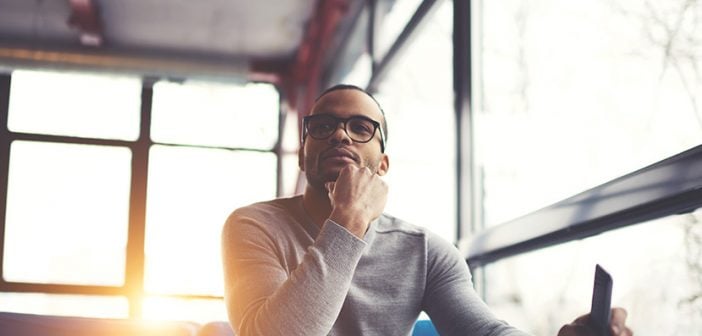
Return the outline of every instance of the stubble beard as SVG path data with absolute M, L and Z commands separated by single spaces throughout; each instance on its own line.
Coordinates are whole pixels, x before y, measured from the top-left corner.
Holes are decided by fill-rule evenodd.
M 326 184 L 328 182 L 335 182 L 338 178 L 340 172 L 343 167 L 327 172 L 323 172 L 324 168 L 321 160 L 318 160 L 315 165 L 317 174 L 312 173 L 308 170 L 306 170 L 305 175 L 308 183 L 317 190 L 323 193 L 327 193 Z M 371 160 L 364 160 L 367 166 L 373 173 L 377 173 L 379 164 L 374 162 Z

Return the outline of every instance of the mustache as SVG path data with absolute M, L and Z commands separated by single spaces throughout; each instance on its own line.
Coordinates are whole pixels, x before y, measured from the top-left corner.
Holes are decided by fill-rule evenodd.
M 359 156 L 355 153 L 344 146 L 334 146 L 322 151 L 320 157 L 323 159 L 330 157 L 337 156 L 344 156 L 349 157 L 355 161 L 359 163 Z

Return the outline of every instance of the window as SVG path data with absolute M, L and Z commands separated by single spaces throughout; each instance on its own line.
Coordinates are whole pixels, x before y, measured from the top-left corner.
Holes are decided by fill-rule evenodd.
M 602 235 L 568 243 L 505 259 L 486 266 L 484 270 L 489 277 L 485 289 L 487 303 L 499 317 L 516 326 L 535 335 L 555 335 L 561 325 L 590 310 L 595 264 L 600 263 L 614 278 L 612 305 L 625 307 L 628 312 L 627 324 L 634 327 L 636 335 L 692 335 L 698 333 L 702 324 L 702 317 L 699 313 L 702 308 L 702 244 L 702 209 L 693 213 L 669 217 L 608 232 Z
M 283 133 L 283 138 L 281 139 L 282 155 L 281 159 L 282 181 L 282 189 L 280 193 L 281 196 L 290 196 L 295 195 L 301 172 L 299 169 L 298 158 L 298 154 L 297 150 L 300 143 L 300 128 L 298 114 L 291 110 L 286 109 L 284 114 Z
M 483 176 L 481 188 L 484 195 L 485 227 L 493 226 L 538 209 L 702 143 L 702 82 L 699 75 L 702 58 L 697 52 L 700 29 L 694 18 L 702 6 L 681 1 L 643 3 L 623 1 L 603 1 L 564 4 L 558 1 L 522 2 L 505 1 L 479 1 L 474 12 L 478 44 L 473 51 L 476 78 L 474 99 L 476 158 Z M 559 326 L 589 309 L 595 263 L 600 263 L 614 275 L 614 304 L 626 307 L 637 334 L 689 335 L 700 329 L 700 286 L 699 244 L 700 210 L 692 214 L 674 216 L 613 231 L 597 236 L 502 260 L 481 269 L 480 283 L 489 305 L 497 310 L 502 318 L 535 334 L 555 334 Z
M 132 154 L 128 144 L 138 137 L 141 83 L 138 78 L 119 76 L 101 76 L 83 73 L 16 70 L 11 75 L 11 86 L 2 86 L 3 94 L 9 93 L 9 107 L 0 112 L 6 116 L 7 125 L 3 125 L 2 147 L 9 149 L 0 160 L 9 168 L 0 172 L 7 184 L 0 187 L 7 198 L 0 224 L 4 230 L 2 270 L 3 281 L 13 285 L 28 288 L 58 288 L 62 285 L 79 286 L 101 292 L 101 288 L 119 288 L 124 285 L 126 260 L 125 252 L 129 222 L 129 209 Z M 72 314 L 108 317 L 125 317 L 129 315 L 127 298 L 119 296 L 19 293 L 1 293 L 2 310 L 51 314 Z
M 604 1 L 570 4 L 553 1 L 539 2 L 481 1 L 476 21 L 483 23 L 478 29 L 480 45 L 474 49 L 476 73 L 480 74 L 475 84 L 475 109 L 476 158 L 484 173 L 483 187 L 486 226 L 495 225 L 545 206 L 699 144 L 702 140 L 702 81 L 699 72 L 702 62 L 694 36 L 699 36 L 699 25 L 695 25 L 694 16 L 701 4 L 687 6 L 684 1 L 670 1 L 649 6 L 644 3 L 617 1 Z
M 13 286 L 40 292 L 47 288 L 62 294 L 0 294 L 1 310 L 66 315 L 77 315 L 122 318 L 135 315 L 129 309 L 136 306 L 145 318 L 209 321 L 226 318 L 221 298 L 223 291 L 219 245 L 221 227 L 231 211 L 246 204 L 275 197 L 278 192 L 278 121 L 280 113 L 278 92 L 272 85 L 197 82 L 142 84 L 139 79 L 107 75 L 16 70 L 11 75 L 10 102 L 7 114 L 8 125 L 0 144 L 11 149 L 2 160 L 8 162 L 6 211 L 3 220 L 4 230 L 2 270 L 3 280 Z M 144 260 L 127 260 L 128 247 L 144 251 Z M 75 295 L 75 286 L 92 295 Z M 150 120 L 150 129 L 144 129 L 141 120 Z M 151 103 L 142 106 L 142 98 Z
M 220 234 L 222 225 L 231 211 L 241 206 L 275 197 L 276 187 L 276 157 L 270 153 L 233 152 L 217 149 L 183 148 L 157 145 L 151 148 L 149 173 L 145 257 L 146 267 L 145 287 L 148 293 L 169 294 L 193 294 L 223 296 L 222 262 L 220 256 Z
M 456 203 L 455 122 L 453 101 L 452 38 L 452 3 L 443 1 L 430 17 L 425 18 L 427 22 L 382 83 L 376 96 L 385 111 L 388 123 L 388 137 L 387 152 L 390 158 L 390 169 L 386 178 L 389 185 L 387 212 L 415 224 L 425 226 L 449 241 L 456 240 Z M 432 67 L 421 67 L 416 64 L 432 64 Z
M 205 322 L 204 312 L 213 312 L 216 319 L 224 316 L 224 306 L 219 299 L 182 299 L 152 295 L 197 295 L 215 297 L 223 295 L 223 281 L 220 242 L 221 227 L 231 211 L 241 206 L 276 196 L 277 157 L 272 151 L 278 139 L 279 100 L 277 91 L 270 85 L 254 84 L 242 86 L 223 83 L 186 82 L 182 83 L 159 82 L 154 85 L 152 135 L 155 144 L 150 148 L 145 243 L 145 284 L 144 315 L 153 318 L 183 318 L 193 312 Z
M 87 74 L 18 70 L 13 72 L 8 121 L 8 129 L 15 132 L 33 133 L 91 138 L 134 140 L 138 137 L 139 131 L 140 81 L 136 78 Z
M 278 134 L 278 93 L 270 85 L 262 84 L 237 85 L 194 82 L 179 83 L 159 82 L 154 85 L 153 116 L 151 135 L 155 142 L 164 143 L 241 148 L 252 148 L 271 151 L 277 140 Z
M 396 0 L 394 1 L 380 1 L 376 2 L 378 7 L 379 15 L 383 17 L 378 28 L 377 49 L 379 59 L 385 55 L 407 24 L 421 3 L 421 0 Z M 451 16 L 441 18 L 448 24 L 451 22 Z
M 6 281 L 44 283 L 110 285 L 119 286 L 123 284 L 125 264 L 125 252 L 128 223 L 128 212 L 131 156 L 128 148 L 24 141 L 13 141 L 11 149 L 7 209 L 6 213 L 3 276 Z

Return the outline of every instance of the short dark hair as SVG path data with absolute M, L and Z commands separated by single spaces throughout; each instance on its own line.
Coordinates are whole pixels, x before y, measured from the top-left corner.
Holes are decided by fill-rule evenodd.
M 372 99 L 376 104 L 380 111 L 382 115 L 382 120 L 381 125 L 383 132 L 384 137 L 386 143 L 388 138 L 387 122 L 384 110 L 379 103 L 371 93 L 360 87 L 350 84 L 337 84 L 330 87 L 325 90 L 315 99 L 315 103 L 325 95 L 331 92 L 341 90 L 356 90 L 364 93 Z

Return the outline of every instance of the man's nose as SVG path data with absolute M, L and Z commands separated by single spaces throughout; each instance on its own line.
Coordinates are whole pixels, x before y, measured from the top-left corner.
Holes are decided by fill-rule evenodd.
M 352 142 L 351 138 L 348 135 L 345 129 L 346 126 L 344 122 L 339 122 L 335 130 L 329 138 L 328 138 L 330 143 L 334 144 L 343 143 L 347 144 L 351 144 Z

